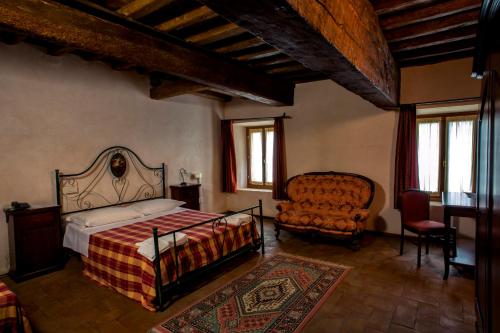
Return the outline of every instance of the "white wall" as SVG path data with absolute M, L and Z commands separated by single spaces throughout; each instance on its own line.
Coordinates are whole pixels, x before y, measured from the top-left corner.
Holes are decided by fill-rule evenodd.
M 196 97 L 185 97 L 164 101 L 153 101 L 148 96 L 148 78 L 134 74 L 114 71 L 102 63 L 84 61 L 74 56 L 51 57 L 28 45 L 8 46 L 0 43 L 0 149 L 2 156 L 0 163 L 0 205 L 6 207 L 12 200 L 25 201 L 35 204 L 55 204 L 54 169 L 58 168 L 66 172 L 80 171 L 89 164 L 102 149 L 112 145 L 128 146 L 139 154 L 147 164 L 156 165 L 165 162 L 168 168 L 168 184 L 179 183 L 178 171 L 180 167 L 203 173 L 202 210 L 221 211 L 225 210 L 225 198 L 220 192 L 219 116 L 222 112 L 219 103 Z M 3 213 L 0 222 L 0 274 L 8 271 L 8 250 L 7 227 Z
M 394 233 L 400 232 L 399 212 L 392 208 L 393 169 L 397 113 L 380 109 L 331 81 L 320 81 L 312 83 L 297 85 L 295 95 L 295 105 L 290 107 L 270 107 L 248 101 L 235 101 L 227 104 L 224 112 L 226 118 L 237 118 L 281 115 L 284 111 L 294 119 L 285 120 L 285 130 L 288 177 L 310 171 L 342 171 L 362 174 L 372 179 L 376 184 L 375 198 L 372 207 L 372 218 L 368 224 L 368 228 Z M 236 194 L 227 194 L 228 209 L 236 210 L 255 203 L 261 197 L 264 201 L 264 215 L 275 216 L 275 203 L 269 192 L 241 191 Z

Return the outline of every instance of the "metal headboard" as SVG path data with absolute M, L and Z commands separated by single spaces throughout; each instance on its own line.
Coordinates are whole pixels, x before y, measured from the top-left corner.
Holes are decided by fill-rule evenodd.
M 82 172 L 71 174 L 65 174 L 55 169 L 56 179 L 57 202 L 61 207 L 61 212 L 64 214 L 90 210 L 100 208 L 120 205 L 129 203 L 166 197 L 165 184 L 165 164 L 155 168 L 145 164 L 137 154 L 127 147 L 119 146 L 113 146 L 102 151 L 90 165 Z

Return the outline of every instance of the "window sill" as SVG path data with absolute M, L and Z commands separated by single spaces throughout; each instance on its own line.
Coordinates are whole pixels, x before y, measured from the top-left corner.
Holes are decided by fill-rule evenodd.
M 267 189 L 251 188 L 237 188 L 237 191 L 248 192 L 267 192 L 271 193 L 272 191 L 271 189 Z

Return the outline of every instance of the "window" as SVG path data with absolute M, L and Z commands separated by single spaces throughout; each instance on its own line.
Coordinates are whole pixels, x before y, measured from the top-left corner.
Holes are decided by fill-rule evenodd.
M 273 148 L 274 131 L 272 126 L 261 126 L 257 127 L 246 127 L 247 147 L 247 187 L 256 188 L 272 188 L 272 184 Z
M 417 123 L 419 178 L 420 189 L 429 192 L 433 198 L 439 198 L 442 191 L 453 192 L 473 192 L 475 189 L 474 176 L 476 132 L 476 115 L 471 113 L 463 115 L 436 115 L 418 116 Z

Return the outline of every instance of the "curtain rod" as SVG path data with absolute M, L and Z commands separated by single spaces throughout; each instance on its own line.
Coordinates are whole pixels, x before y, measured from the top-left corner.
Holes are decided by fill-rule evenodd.
M 226 119 L 223 120 L 230 120 L 236 122 L 249 121 L 268 120 L 273 120 L 279 118 L 288 119 L 292 119 L 292 117 L 288 115 L 285 114 L 287 113 L 283 113 L 283 115 L 274 117 L 262 117 L 248 118 L 244 118 Z
M 441 104 L 465 102 L 471 101 L 480 100 L 480 97 L 468 97 L 464 98 L 460 98 L 444 100 L 429 101 L 425 102 L 420 102 L 414 104 L 418 106 L 421 105 L 428 105 Z

